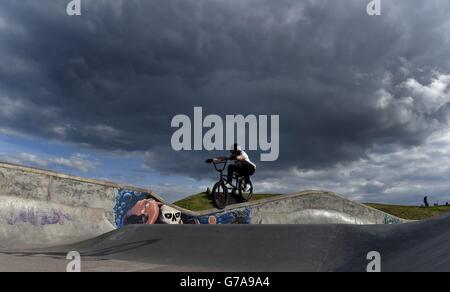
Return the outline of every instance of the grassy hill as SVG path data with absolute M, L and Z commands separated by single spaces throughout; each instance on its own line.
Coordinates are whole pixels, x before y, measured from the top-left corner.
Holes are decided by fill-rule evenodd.
M 412 206 L 389 205 L 383 204 L 364 204 L 371 207 L 401 218 L 409 220 L 421 220 L 439 216 L 445 213 L 450 212 L 450 207 L 448 206 L 431 207 L 427 208 Z
M 215 208 L 210 195 L 206 193 L 200 193 L 175 202 L 174 204 L 180 207 L 193 211 L 201 211 Z M 279 195 L 277 194 L 254 194 L 251 201 L 255 201 L 272 197 Z

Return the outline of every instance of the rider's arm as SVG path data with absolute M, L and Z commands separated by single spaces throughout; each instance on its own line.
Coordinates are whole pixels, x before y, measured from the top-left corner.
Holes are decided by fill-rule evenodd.
M 213 158 L 213 162 L 216 163 L 222 162 L 226 161 L 229 157 L 216 157 L 218 158 Z
M 239 161 L 245 161 L 246 160 L 245 156 L 241 155 L 237 156 L 236 155 L 236 160 Z

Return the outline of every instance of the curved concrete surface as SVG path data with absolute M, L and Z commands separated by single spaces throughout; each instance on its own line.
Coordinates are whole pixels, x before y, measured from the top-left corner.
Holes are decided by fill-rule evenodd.
M 214 216 L 218 222 L 224 217 L 230 221 L 234 220 L 250 224 L 393 224 L 404 223 L 406 221 L 394 216 L 344 198 L 332 192 L 318 191 L 311 190 L 288 195 L 280 196 L 248 203 L 232 205 L 221 211 L 215 209 L 206 211 L 197 212 L 193 212 L 186 210 L 182 210 L 186 216 L 196 218 L 201 222 L 208 222 L 209 216 Z
M 87 179 L 44 170 L 4 163 L 0 163 L 0 248 L 10 248 L 52 246 L 76 242 L 101 235 L 115 229 L 113 210 L 116 196 L 120 189 L 129 187 L 109 182 Z M 138 191 L 146 191 L 137 188 L 133 188 Z
M 89 262 L 92 269 L 103 270 L 96 264 L 107 263 L 117 271 L 123 268 L 135 269 L 188 271 L 365 271 L 368 262 L 366 258 L 368 251 L 378 251 L 382 255 L 382 271 L 450 271 L 450 248 L 447 243 L 450 238 L 450 215 L 428 221 L 400 224 L 403 220 L 360 204 L 348 200 L 330 192 L 308 191 L 249 203 L 230 206 L 224 210 L 210 210 L 202 212 L 193 212 L 181 209 L 167 203 L 150 191 L 117 185 L 112 183 L 91 180 L 40 170 L 0 163 L 0 242 L 2 270 L 21 263 L 15 270 L 47 270 L 41 263 L 59 259 L 59 264 L 64 267 L 66 252 L 73 250 L 81 252 L 84 262 Z M 163 206 L 158 212 L 181 212 L 184 225 L 129 225 L 116 230 L 117 215 L 120 199 L 127 198 L 130 206 L 149 195 L 155 204 Z M 82 241 L 80 243 L 54 248 L 45 247 Z M 227 224 L 221 226 L 210 224 Z
M 0 237 L 0 248 L 22 248 L 51 246 L 67 244 L 99 236 L 115 229 L 115 227 L 106 219 L 104 210 L 100 209 L 72 207 L 50 202 L 45 202 L 34 200 L 27 200 L 20 198 L 3 196 L 0 201 Z
M 156 219 L 151 223 L 162 224 L 295 224 L 397 224 L 405 221 L 388 214 L 351 201 L 330 192 L 308 191 L 285 196 L 281 196 L 259 201 L 228 206 L 225 210 L 209 210 L 201 212 L 194 212 L 180 208 L 166 202 L 160 197 L 148 190 L 130 187 L 108 182 L 88 179 L 37 169 L 9 164 L 0 163 L 0 247 L 33 247 L 52 246 L 79 241 L 98 236 L 123 225 L 127 212 L 135 210 L 139 216 L 143 210 L 133 207 L 140 201 L 150 199 L 139 206 L 153 204 L 153 208 L 144 207 L 146 212 L 154 212 L 148 216 Z M 178 220 L 165 220 L 165 215 L 170 215 Z
M 450 215 L 426 221 L 394 225 L 259 225 L 193 226 L 132 225 L 112 232 L 95 239 L 68 246 L 51 249 L 6 254 L 14 259 L 16 255 L 20 255 L 20 260 L 26 260 L 31 268 L 39 259 L 58 258 L 62 260 L 69 251 L 75 250 L 81 252 L 82 260 L 92 270 L 93 262 L 98 263 L 95 270 L 108 269 L 108 263 L 120 263 L 116 270 L 126 270 L 142 264 L 142 270 L 153 271 L 255 271 L 263 272 L 276 271 L 350 271 L 365 272 L 369 262 L 366 258 L 369 252 L 376 251 L 381 254 L 381 270 L 386 272 L 391 271 L 450 271 Z M 63 261 L 59 267 L 64 268 Z M 26 264 L 23 269 L 27 270 Z

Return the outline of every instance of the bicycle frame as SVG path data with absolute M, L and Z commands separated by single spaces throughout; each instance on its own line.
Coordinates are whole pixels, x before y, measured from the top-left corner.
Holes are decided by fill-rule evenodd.
M 227 175 L 224 174 L 224 172 L 230 159 L 227 159 L 219 162 L 211 161 L 214 165 L 215 170 L 220 173 L 220 179 L 214 186 L 211 193 L 214 205 L 219 209 L 224 209 L 228 203 L 229 196 L 231 189 L 231 194 L 236 197 L 236 202 L 247 202 L 251 198 L 253 191 L 253 185 L 249 181 L 251 188 L 247 191 L 247 182 L 244 181 L 246 178 L 243 176 L 241 176 L 237 173 L 233 173 L 231 178 Z M 227 180 L 231 180 L 229 184 L 227 184 Z M 244 184 L 242 184 L 243 180 Z
M 222 173 L 225 171 L 225 170 L 229 160 L 226 160 L 222 162 L 213 162 L 215 170 L 220 173 L 220 180 L 225 182 L 228 181 L 229 176 Z M 232 183 L 230 183 L 233 187 L 233 188 L 237 190 L 239 187 L 238 188 L 239 181 L 239 177 L 235 175 L 233 175 L 232 178 Z M 223 164 L 223 166 L 224 167 L 220 168 L 217 166 L 221 164 Z M 233 183 L 234 180 L 234 185 Z

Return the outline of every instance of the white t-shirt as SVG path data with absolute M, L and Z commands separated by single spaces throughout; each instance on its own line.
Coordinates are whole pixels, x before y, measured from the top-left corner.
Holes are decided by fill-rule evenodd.
M 245 151 L 241 151 L 241 155 L 245 158 L 245 161 L 252 165 L 256 170 L 256 165 L 250 161 L 249 157 Z

